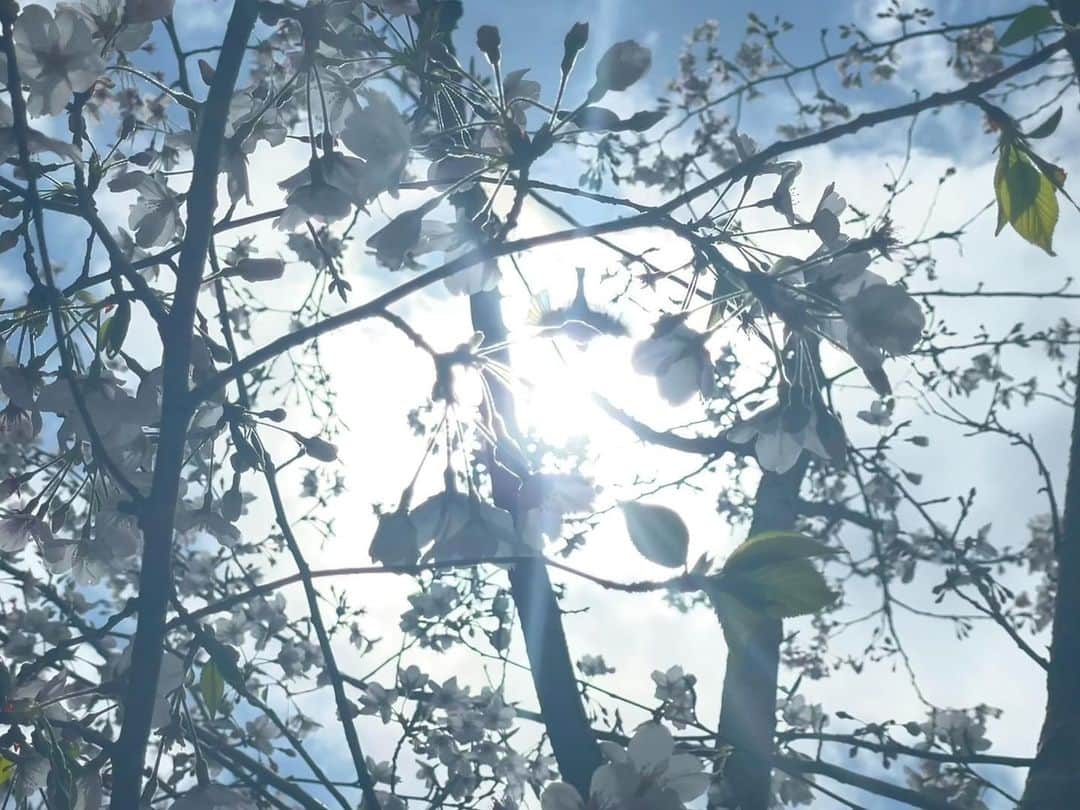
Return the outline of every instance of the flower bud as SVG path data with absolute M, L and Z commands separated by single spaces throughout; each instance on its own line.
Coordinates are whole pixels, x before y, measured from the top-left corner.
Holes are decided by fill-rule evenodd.
M 622 91 L 634 84 L 646 73 L 651 65 L 651 50 L 631 40 L 614 44 L 602 57 L 596 68 L 596 81 L 588 96 L 590 102 L 598 100 L 608 91 Z
M 243 510 L 243 497 L 239 489 L 237 480 L 231 488 L 222 495 L 219 506 L 222 517 L 231 523 L 235 523 L 242 516 Z
M 197 61 L 198 68 L 203 82 L 208 86 L 212 84 L 216 71 L 206 60 L 200 58 Z
M 569 30 L 564 40 L 564 53 L 561 65 L 561 71 L 564 76 L 569 74 L 575 63 L 578 54 L 586 44 L 589 34 L 589 24 L 585 22 L 577 22 Z
M 493 66 L 497 66 L 500 62 L 501 56 L 500 50 L 501 44 L 501 36 L 498 28 L 490 25 L 483 25 L 478 28 L 477 33 L 477 45 Z
M 336 445 L 318 437 L 305 437 L 297 436 L 307 454 L 318 461 L 327 462 L 331 462 L 337 459 L 338 451 Z
M 246 258 L 240 260 L 236 266 L 237 274 L 246 281 L 251 282 L 274 280 L 281 278 L 284 272 L 285 264 L 283 260 L 278 258 Z

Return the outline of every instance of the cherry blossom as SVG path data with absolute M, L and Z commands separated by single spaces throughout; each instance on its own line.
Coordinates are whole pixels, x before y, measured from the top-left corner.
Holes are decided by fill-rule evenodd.
M 417 0 L 372 0 L 372 5 L 379 9 L 384 13 L 391 17 L 419 14 L 420 8 Z
M 799 685 L 833 674 L 834 639 L 891 617 L 887 608 L 848 623 L 829 583 L 910 586 L 930 581 L 943 616 L 953 591 L 1020 638 L 1052 625 L 1060 515 L 1033 520 L 1031 545 L 998 552 L 987 529 L 938 519 L 954 502 L 915 496 L 925 420 L 986 394 L 993 405 L 975 432 L 1005 431 L 997 410 L 1047 393 L 1008 369 L 1007 354 L 1037 342 L 1057 365 L 1078 334 L 1068 319 L 1034 334 L 1019 326 L 997 344 L 989 326 L 962 363 L 957 322 L 922 312 L 946 266 L 936 267 L 933 209 L 918 234 L 896 206 L 922 160 L 899 163 L 883 209 L 868 166 L 866 187 L 803 189 L 832 140 L 868 121 L 897 121 L 937 109 L 934 97 L 990 116 L 1002 163 L 993 184 L 1005 224 L 1048 250 L 1067 173 L 1037 152 L 1067 113 L 1028 126 L 1032 94 L 1052 96 L 1068 61 L 1056 10 L 1023 60 L 997 46 L 996 24 L 952 25 L 958 72 L 1010 68 L 1008 76 L 856 118 L 839 91 L 862 81 L 857 64 L 889 77 L 910 25 L 889 10 L 875 24 L 898 35 L 842 31 L 858 48 L 827 50 L 819 67 L 802 68 L 784 22 L 749 17 L 742 48 L 725 55 L 721 21 L 695 28 L 669 77 L 645 84 L 654 53 L 632 39 L 591 50 L 588 23 L 565 20 L 566 37 L 523 50 L 491 24 L 463 33 L 460 4 L 401 0 L 233 0 L 193 19 L 176 0 L 45 0 L 0 6 L 14 31 L 0 60 L 22 79 L 0 99 L 0 252 L 6 257 L 0 361 L 0 559 L 10 591 L 0 599 L 0 696 L 9 720 L 0 765 L 16 804 L 85 810 L 150 803 L 187 810 L 320 802 L 400 810 L 416 805 L 545 810 L 686 810 L 738 784 L 717 767 L 740 734 L 685 734 L 677 744 L 669 729 L 718 727 L 696 713 L 728 687 L 669 660 L 634 661 L 600 638 L 575 639 L 592 598 L 648 599 L 724 632 L 733 663 L 742 637 L 778 617 L 824 614 L 766 639 L 780 700 L 745 701 L 781 759 L 825 768 L 835 751 L 794 735 L 821 729 L 884 746 L 899 727 L 919 741 L 905 754 L 984 751 L 993 709 L 935 710 L 922 722 L 832 714 L 799 695 Z M 569 414 L 585 435 L 558 443 L 536 391 L 571 384 L 562 365 L 534 377 L 524 363 L 568 349 L 584 363 L 633 351 L 580 386 L 630 400 L 602 410 L 626 445 L 608 456 L 607 432 Z M 986 786 L 950 761 L 906 772 L 911 789 L 975 808 Z M 764 774 L 759 804 L 813 802 L 815 783 Z M 715 568 L 698 513 L 716 508 L 736 551 Z M 1017 218 L 1008 172 L 1018 165 L 1042 191 L 1038 211 Z M 1020 561 L 1041 579 L 1015 599 L 991 579 Z M 875 626 L 865 657 L 902 653 L 894 628 Z M 603 560 L 632 552 L 658 566 L 646 581 Z M 338 462 L 361 428 L 373 429 L 361 469 Z M 400 404 L 408 439 L 376 421 Z M 554 303 L 557 279 L 577 270 L 575 293 Z M 333 362 L 362 376 L 335 392 Z M 386 350 L 416 358 L 367 372 Z M 621 341 L 639 321 L 653 326 L 633 347 Z M 1044 404 L 1067 396 L 1073 379 L 1058 368 L 1058 390 Z M 900 398 L 886 375 L 912 366 Z M 943 36 L 918 12 L 916 37 Z M 604 516 L 618 507 L 628 517 L 626 534 Z M 777 109 L 759 119 L 753 100 L 766 95 Z M 607 376 L 648 375 L 627 388 Z M 607 109 L 599 99 L 636 88 Z M 734 126 L 754 127 L 765 150 Z
M 163 175 L 155 175 L 138 172 L 130 172 L 131 180 L 138 192 L 137 200 L 130 209 L 129 226 L 135 233 L 135 242 L 139 247 L 148 248 L 167 244 L 177 238 L 182 238 L 185 228 L 182 216 L 180 198 L 169 188 L 167 180 Z M 115 190 L 120 190 L 124 187 L 114 181 L 111 187 Z
M 24 80 L 29 84 L 31 92 L 28 102 L 28 110 L 35 115 L 53 115 L 61 112 L 73 93 L 86 91 L 104 72 L 105 64 L 85 18 L 68 7 L 58 7 L 55 16 L 42 6 L 32 3 L 24 7 L 15 23 L 14 30 L 16 52 Z
M 821 406 L 794 401 L 786 405 L 778 404 L 764 410 L 747 420 L 737 423 L 726 432 L 727 438 L 738 445 L 754 441 L 754 454 L 762 468 L 778 473 L 787 472 L 797 463 L 804 451 L 824 460 L 839 461 L 843 459 L 845 448 L 844 432 L 839 422 Z
M 0 518 L 0 551 L 9 552 L 19 552 L 31 541 L 41 544 L 49 543 L 52 539 L 52 533 L 47 523 L 35 515 L 23 512 L 12 514 L 6 517 Z
M 363 161 L 360 168 L 355 171 L 356 180 L 355 195 L 357 203 L 362 205 L 387 190 L 395 190 L 408 159 L 411 140 L 411 134 L 401 115 L 388 97 L 381 93 L 370 91 L 363 94 L 368 106 L 356 110 L 346 119 L 342 137 L 343 143 Z
M 236 789 L 214 784 L 208 784 L 194 789 L 176 799 L 171 805 L 171 810 L 253 810 L 257 806 L 242 793 Z
M 87 20 L 95 38 L 101 48 L 115 49 L 124 52 L 134 51 L 144 45 L 152 33 L 152 21 L 137 21 L 129 8 L 139 4 L 125 0 L 82 0 L 82 2 L 58 4 L 58 8 L 69 9 Z
M 602 747 L 608 763 L 597 769 L 590 785 L 589 810 L 683 810 L 686 804 L 705 793 L 709 784 L 709 775 L 703 772 L 701 761 L 692 755 L 674 753 L 674 741 L 669 732 L 658 724 L 650 723 L 638 728 L 625 749 L 614 743 L 604 743 Z M 586 804 L 576 790 L 562 783 L 554 783 L 546 787 L 542 799 L 542 810 L 585 810 Z
M 542 548 L 544 538 L 555 541 L 560 536 L 564 517 L 568 514 L 581 514 L 591 509 L 595 493 L 595 486 L 581 475 L 538 474 L 529 478 L 523 483 L 519 497 L 521 515 L 519 519 L 519 530 L 525 543 L 538 550 Z
M 705 346 L 705 336 L 689 328 L 680 316 L 666 316 L 658 321 L 651 336 L 637 345 L 633 355 L 633 367 L 638 373 L 654 376 L 657 380 L 661 396 L 674 406 L 688 402 L 696 393 L 708 398 L 714 390 L 712 360 Z

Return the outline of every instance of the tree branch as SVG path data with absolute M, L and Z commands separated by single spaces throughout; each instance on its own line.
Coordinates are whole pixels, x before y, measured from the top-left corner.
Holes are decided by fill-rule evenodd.
M 163 648 L 166 609 L 173 585 L 171 578 L 172 543 L 181 472 L 183 467 L 189 419 L 188 394 L 194 321 L 205 261 L 212 233 L 219 170 L 229 106 L 245 54 L 245 46 L 258 14 L 258 0 L 236 0 L 229 18 L 220 57 L 206 104 L 202 107 L 194 158 L 194 172 L 187 202 L 188 228 L 181 250 L 177 283 L 170 315 L 162 331 L 164 349 L 161 426 L 150 498 L 140 516 L 144 542 L 139 582 L 139 614 L 128 678 L 123 725 L 113 758 L 114 777 L 111 807 L 115 810 L 132 810 L 139 802 L 146 745 L 149 736 Z
M 485 260 L 562 242 L 649 227 L 672 228 L 669 215 L 703 194 L 754 173 L 784 154 L 823 144 L 866 128 L 914 116 L 927 110 L 962 102 L 970 102 L 989 89 L 1045 62 L 1065 47 L 1064 40 L 1060 40 L 986 78 L 953 91 L 935 93 L 915 102 L 861 115 L 849 122 L 798 138 L 777 142 L 657 208 L 623 218 L 499 243 L 487 242 L 438 267 L 426 272 L 363 304 L 277 338 L 205 381 L 192 392 L 193 401 L 200 402 L 225 385 L 279 355 L 322 335 L 375 316 L 409 295 Z

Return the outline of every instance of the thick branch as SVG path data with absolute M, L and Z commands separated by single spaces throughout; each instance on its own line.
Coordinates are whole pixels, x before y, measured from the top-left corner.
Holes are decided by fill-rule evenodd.
M 527 560 L 513 567 L 509 574 L 511 589 L 525 640 L 532 678 L 553 750 L 563 779 L 576 787 L 582 795 L 587 795 L 592 774 L 601 763 L 600 751 L 581 701 L 562 623 L 562 616 L 543 560 Z M 506 342 L 506 329 L 502 320 L 499 292 L 486 292 L 472 296 L 473 326 L 485 334 L 487 342 L 497 345 Z M 497 376 L 489 375 L 495 421 L 500 433 L 500 445 L 517 445 L 515 405 L 510 391 Z M 495 504 L 515 512 L 519 481 L 502 463 L 490 463 Z M 509 353 L 502 348 L 494 359 L 509 366 Z M 515 451 L 496 447 L 488 462 L 494 462 L 495 455 Z
M 194 159 L 194 172 L 187 203 L 188 227 L 180 254 L 178 279 L 170 315 L 162 330 L 164 349 L 161 427 L 150 498 L 141 515 L 144 545 L 139 581 L 139 614 L 129 673 L 123 726 L 113 758 L 114 774 L 112 806 L 116 810 L 130 810 L 138 806 L 146 746 L 150 731 L 163 647 L 166 608 L 172 588 L 171 573 L 172 539 L 189 420 L 188 393 L 194 320 L 205 261 L 212 233 L 218 176 L 228 110 L 245 53 L 245 46 L 258 14 L 258 0 L 237 0 L 231 13 L 208 99 L 201 113 Z
M 808 740 L 835 743 L 846 746 L 855 747 L 890 757 L 905 756 L 943 763 L 951 763 L 973 765 L 991 765 L 1022 768 L 1030 767 L 1033 761 L 1031 758 L 988 754 L 952 752 L 918 748 L 901 744 L 887 738 L 883 741 L 850 734 L 824 733 L 793 731 L 779 734 L 782 741 Z
M 791 756 L 778 755 L 773 759 L 776 767 L 790 774 L 816 774 L 876 795 L 895 800 L 904 804 L 926 810 L 948 810 L 952 805 L 945 801 L 934 798 L 923 793 L 872 777 L 820 760 L 812 760 Z
M 727 795 L 740 810 L 768 810 L 771 794 L 771 762 L 776 726 L 776 700 L 779 665 L 779 650 L 782 639 L 782 621 L 764 616 L 748 615 L 746 620 L 731 625 L 721 614 L 728 650 L 717 737 L 733 748 L 724 764 L 723 781 Z M 794 527 L 799 503 L 798 495 L 807 465 L 804 460 L 785 474 L 764 472 L 757 490 L 750 537 L 766 532 L 790 530 Z
M 1069 464 L 1065 494 L 1062 538 L 1056 549 L 1058 566 L 1050 656 L 1047 669 L 1047 707 L 1035 761 L 1029 773 L 1021 805 L 1026 810 L 1070 806 L 1080 791 L 1080 703 L 1080 553 L 1080 396 L 1074 404 Z M 1076 379 L 1080 383 L 1080 364 Z

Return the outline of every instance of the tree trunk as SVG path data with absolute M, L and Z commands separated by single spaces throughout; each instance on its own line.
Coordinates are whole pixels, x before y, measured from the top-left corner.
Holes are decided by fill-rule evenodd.
M 546 730 L 563 780 L 574 786 L 583 797 L 588 797 L 592 774 L 602 763 L 600 749 L 581 701 L 561 619 L 562 615 L 543 560 L 516 564 L 509 573 L 511 591 L 525 641 L 531 675 Z M 521 475 L 527 473 L 525 462 L 517 451 L 519 436 L 513 394 L 498 376 L 484 373 L 492 398 L 488 415 L 496 433 L 497 447 L 485 453 L 494 504 L 515 514 Z M 484 345 L 505 344 L 508 335 L 501 309 L 501 295 L 497 289 L 470 295 L 470 308 L 473 328 L 484 334 Z M 463 11 L 463 3 L 421 0 L 421 12 L 437 12 L 436 30 L 452 53 L 454 49 L 452 36 Z M 471 221 L 487 204 L 486 194 L 478 187 L 452 195 L 451 202 Z M 505 347 L 488 355 L 492 360 L 510 368 L 510 353 Z M 477 228 L 477 240 L 491 237 Z M 457 114 L 465 118 L 459 99 Z
M 561 613 L 543 560 L 516 564 L 510 572 L 511 591 L 524 637 L 533 681 L 541 711 L 562 779 L 576 788 L 583 797 L 587 797 L 592 774 L 602 762 L 599 748 L 581 701 L 561 619 Z M 507 335 L 501 312 L 501 297 L 497 291 L 474 294 L 471 298 L 473 327 L 484 333 L 487 344 L 505 343 Z M 513 459 L 513 453 L 500 450 L 493 455 L 501 456 L 502 463 L 489 463 L 495 504 L 512 512 L 516 509 L 519 480 L 508 468 L 515 469 L 520 462 Z M 501 444 L 507 441 L 517 444 L 518 434 L 513 397 L 503 382 L 493 375 L 487 375 L 496 411 L 494 422 Z M 495 353 L 493 359 L 509 368 L 509 353 L 504 349 Z
M 1062 536 L 1056 549 L 1057 563 L 1057 583 L 1047 681 L 1047 707 L 1035 761 L 1029 772 L 1021 805 L 1026 810 L 1048 810 L 1075 806 L 1080 793 L 1080 396 L 1074 403 L 1069 463 L 1064 504 Z M 1076 373 L 1080 382 L 1080 365 Z
M 719 731 L 720 742 L 732 749 L 723 767 L 723 800 L 711 806 L 753 810 L 768 810 L 771 793 L 771 768 L 776 722 L 776 699 L 782 626 L 782 621 L 762 616 L 740 625 L 737 631 L 725 626 L 725 637 L 728 645 L 727 666 L 723 687 Z M 799 492 L 806 468 L 805 462 L 801 462 L 785 474 L 764 472 L 757 490 L 750 535 L 792 529 L 798 514 Z
M 1026 810 L 1048 810 L 1073 806 L 1080 795 L 1080 652 L 1080 396 L 1074 393 L 1074 402 L 1069 461 L 1063 510 L 1063 533 L 1055 550 L 1057 559 L 1057 582 L 1047 682 L 1047 705 L 1035 760 L 1029 772 L 1020 807 Z M 1064 24 L 1080 27 L 1080 0 L 1053 0 L 1048 4 L 1056 9 Z M 1080 78 L 1080 32 L 1070 32 L 1067 48 L 1074 66 L 1074 71 Z M 1080 392 L 1080 361 L 1078 361 L 1076 383 Z
M 208 99 L 202 107 L 194 157 L 194 171 L 187 201 L 187 230 L 180 254 L 173 304 L 161 336 L 164 343 L 162 413 L 150 498 L 139 506 L 144 545 L 139 576 L 138 617 L 124 699 L 124 718 L 117 744 L 110 753 L 113 766 L 112 810 L 134 810 L 139 806 L 145 758 L 164 646 L 168 600 L 173 591 L 171 564 L 175 516 L 181 474 L 185 463 L 187 433 L 191 412 L 188 397 L 194 323 L 207 253 L 212 239 L 218 175 L 229 106 L 244 59 L 245 46 L 258 16 L 257 0 L 239 0 L 233 6 Z

